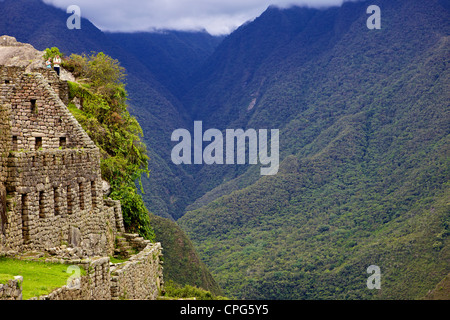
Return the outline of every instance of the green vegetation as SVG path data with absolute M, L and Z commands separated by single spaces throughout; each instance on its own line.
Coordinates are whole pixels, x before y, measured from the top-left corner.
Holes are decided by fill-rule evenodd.
M 348 3 L 340 10 L 270 9 L 253 23 L 243 27 L 225 41 L 204 69 L 206 73 L 190 94 L 196 118 L 209 122 L 208 128 L 280 128 L 281 171 L 275 176 L 261 177 L 255 167 L 200 168 L 196 183 L 207 191 L 178 222 L 192 240 L 200 256 L 228 297 L 248 299 L 421 299 L 450 272 L 450 212 L 449 111 L 448 107 L 449 51 L 446 36 L 449 32 L 448 13 L 433 1 L 432 9 L 415 0 L 413 6 L 406 1 L 394 2 L 382 1 L 384 26 L 382 32 L 369 32 L 357 19 L 367 3 Z M 382 290 L 367 290 L 367 266 L 378 265 L 382 273 Z M 253 95 L 259 97 L 252 111 L 247 109 Z
M 183 287 L 171 281 L 166 282 L 164 287 L 166 292 L 159 299 L 163 300 L 180 299 L 185 299 L 208 300 L 226 300 L 227 298 L 220 296 L 214 295 L 210 292 L 194 286 L 186 285 Z
M 439 283 L 436 286 L 432 291 L 428 293 L 424 299 L 427 300 L 449 300 L 450 298 L 450 274 L 449 274 Z
M 15 276 L 19 275 L 23 277 L 23 282 L 22 289 L 23 299 L 27 300 L 31 298 L 49 294 L 54 290 L 67 284 L 67 281 L 71 274 L 67 272 L 67 265 L 32 261 L 19 260 L 2 257 L 0 257 L 0 274 L 3 274 L 2 278 L 6 280 L 9 276 L 11 280 Z M 81 276 L 85 275 L 85 271 L 81 268 Z
M 172 283 L 177 286 L 193 286 L 205 289 L 213 295 L 218 296 L 222 294 L 222 291 L 196 252 L 192 243 L 186 235 L 177 224 L 170 220 L 153 215 L 151 215 L 150 219 L 156 235 L 156 241 L 161 242 L 163 248 L 164 270 L 164 274 L 165 284 Z
M 54 57 L 58 55 L 59 56 L 62 58 L 64 57 L 64 54 L 60 52 L 60 50 L 56 47 L 51 47 L 53 48 L 48 48 L 45 50 L 44 57 L 43 55 L 44 60 L 48 60 L 50 58 L 52 61 Z
M 128 231 L 137 233 L 149 240 L 154 240 L 154 233 L 149 222 L 149 213 L 145 206 L 139 191 L 143 192 L 140 178 L 143 174 L 148 175 L 148 159 L 146 147 L 142 140 L 143 132 L 137 120 L 129 114 L 127 107 L 127 94 L 124 83 L 125 73 L 118 61 L 100 52 L 89 55 L 79 55 L 73 54 L 68 58 L 64 60 L 63 66 L 77 76 L 77 82 L 69 82 L 70 99 L 78 98 L 81 105 L 77 106 L 73 103 L 68 104 L 69 109 L 91 138 L 101 150 L 101 170 L 103 179 L 110 183 L 112 190 L 110 198 L 121 201 L 125 227 Z M 140 190 L 137 189 L 136 182 L 141 186 Z
M 116 264 L 125 262 L 129 259 L 121 259 L 111 256 L 110 257 L 110 262 Z
M 14 278 L 15 277 L 9 274 L 0 274 L 0 284 L 4 284 L 8 282 L 9 280 L 13 280 Z

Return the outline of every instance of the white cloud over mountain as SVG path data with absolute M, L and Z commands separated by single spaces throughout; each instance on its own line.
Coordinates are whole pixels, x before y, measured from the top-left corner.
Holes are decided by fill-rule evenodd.
M 74 4 L 79 6 L 81 10 L 81 16 L 88 19 L 103 31 L 122 31 L 126 32 L 137 31 L 148 31 L 158 29 L 193 30 L 206 30 L 212 34 L 225 34 L 229 33 L 247 21 L 251 20 L 260 15 L 268 6 L 273 5 L 284 7 L 295 5 L 314 7 L 324 7 L 343 4 L 344 0 L 222 0 L 96 0 L 43 0 L 44 2 L 66 10 L 69 6 Z

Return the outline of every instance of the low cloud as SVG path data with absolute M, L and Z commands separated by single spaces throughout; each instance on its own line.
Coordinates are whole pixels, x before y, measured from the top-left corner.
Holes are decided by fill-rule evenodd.
M 269 5 L 273 4 L 273 0 L 173 0 L 125 0 L 42 0 L 48 4 L 64 9 L 73 4 L 80 6 L 82 17 L 87 18 L 99 28 L 104 31 L 121 31 L 125 32 L 140 31 L 151 31 L 159 29 L 190 30 L 205 30 L 212 34 L 227 34 L 246 22 L 260 15 Z M 313 7 L 323 7 L 340 5 L 346 0 L 278 0 L 275 4 L 281 7 L 288 7 L 294 5 Z

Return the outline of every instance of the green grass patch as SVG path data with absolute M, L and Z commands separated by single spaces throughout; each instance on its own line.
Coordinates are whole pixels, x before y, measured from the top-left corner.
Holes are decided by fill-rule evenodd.
M 14 278 L 14 276 L 9 274 L 0 274 L 0 284 L 6 284 L 9 280 L 13 280 Z
M 19 260 L 2 257 L 0 257 L 0 284 L 4 278 L 8 280 L 13 279 L 13 276 L 21 275 L 23 278 L 23 300 L 27 300 L 33 297 L 45 295 L 50 293 L 54 290 L 67 284 L 67 279 L 74 273 L 67 273 L 68 265 L 61 264 Z M 81 268 L 81 275 L 85 274 L 84 270 Z
M 128 261 L 128 259 L 122 259 L 111 256 L 110 258 L 110 262 L 113 263 L 122 263 Z

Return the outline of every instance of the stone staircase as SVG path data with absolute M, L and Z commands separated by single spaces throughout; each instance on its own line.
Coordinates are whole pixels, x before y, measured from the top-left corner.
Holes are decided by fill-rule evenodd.
M 133 255 L 144 249 L 150 242 L 149 240 L 146 240 L 137 234 L 122 233 L 118 233 L 116 240 L 116 245 L 114 257 L 120 259 L 127 259 Z

